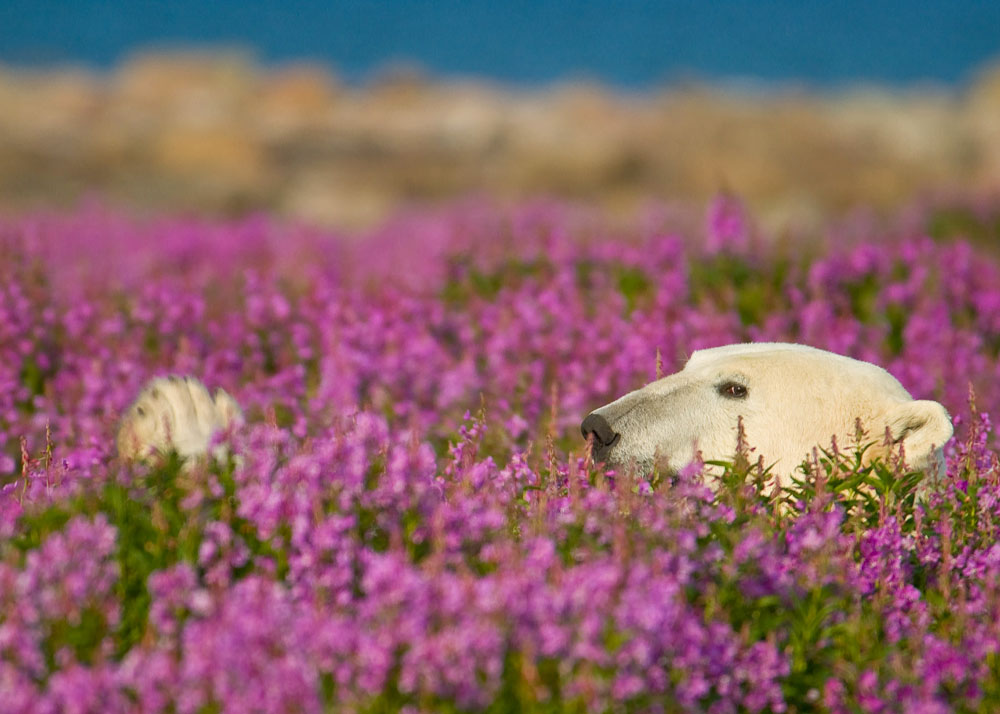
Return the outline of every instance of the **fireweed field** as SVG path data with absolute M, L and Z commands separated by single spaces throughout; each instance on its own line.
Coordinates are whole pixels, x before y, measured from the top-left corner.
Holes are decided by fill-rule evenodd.
M 989 415 L 1000 403 L 1000 260 L 987 244 L 1000 238 L 997 206 L 913 208 L 887 223 L 856 219 L 795 243 L 760 235 L 736 199 L 719 198 L 704 215 L 663 210 L 618 228 L 580 209 L 538 204 L 509 210 L 475 204 L 404 216 L 365 236 L 341 237 L 260 218 L 222 224 L 174 219 L 134 220 L 97 208 L 0 221 L 0 709 L 4 712 L 805 712 L 1000 711 L 1000 468 Z M 656 377 L 675 370 L 697 348 L 748 340 L 793 340 L 880 363 L 918 397 L 941 400 L 955 417 L 956 437 L 946 450 L 948 476 L 921 491 L 898 459 L 861 468 L 856 445 L 818 453 L 793 490 L 775 494 L 753 451 L 743 452 L 723 477 L 707 476 L 698 464 L 675 476 L 614 474 L 590 463 L 578 426 L 586 412 Z M 231 455 L 183 470 L 175 457 L 128 468 L 114 454 L 115 421 L 149 377 L 188 372 L 237 396 L 249 425 L 226 436 Z

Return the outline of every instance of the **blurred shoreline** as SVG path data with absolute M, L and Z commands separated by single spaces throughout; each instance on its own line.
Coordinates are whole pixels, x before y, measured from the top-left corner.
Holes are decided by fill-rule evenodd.
M 886 211 L 926 195 L 996 193 L 1000 188 L 1000 63 L 984 69 L 975 81 L 959 90 L 932 87 L 903 91 L 873 87 L 823 92 L 800 88 L 742 91 L 706 85 L 677 86 L 643 93 L 624 93 L 596 85 L 568 84 L 541 90 L 518 90 L 484 83 L 437 81 L 406 70 L 389 73 L 364 86 L 347 86 L 321 66 L 261 67 L 239 52 L 138 55 L 107 74 L 74 69 L 24 70 L 0 67 L 0 211 L 17 212 L 39 207 L 70 207 L 89 196 L 139 212 L 192 212 L 228 216 L 260 210 L 325 226 L 362 229 L 403 207 L 483 194 L 501 201 L 548 195 L 594 205 L 615 213 L 630 213 L 648 201 L 703 201 L 722 190 L 739 193 L 771 229 L 808 228 L 855 207 Z

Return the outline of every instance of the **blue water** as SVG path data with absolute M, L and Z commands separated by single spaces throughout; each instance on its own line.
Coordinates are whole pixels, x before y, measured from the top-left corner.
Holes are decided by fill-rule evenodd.
M 926 81 L 951 84 L 967 81 L 987 60 L 1000 60 L 1000 1 L 846 0 L 837 3 L 818 0 L 688 0 L 593 2 L 585 0 L 409 0 L 385 1 L 175 0 L 119 2 L 104 0 L 0 0 L 0 62 L 32 66 L 71 63 L 108 67 L 139 49 L 227 45 L 251 49 L 261 62 L 278 63 L 302 59 L 326 62 L 348 81 L 362 81 L 386 65 L 413 62 L 433 75 L 482 77 L 520 85 L 536 85 L 569 78 L 595 79 L 623 87 L 647 87 L 681 79 L 741 79 L 766 82 L 799 82 L 830 86 L 861 81 L 907 85 Z

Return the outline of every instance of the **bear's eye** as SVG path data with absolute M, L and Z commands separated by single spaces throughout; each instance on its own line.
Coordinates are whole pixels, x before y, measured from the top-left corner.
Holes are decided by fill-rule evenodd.
M 737 382 L 731 381 L 727 381 L 719 385 L 717 389 L 720 395 L 729 399 L 742 399 L 746 398 L 748 394 L 748 390 L 746 386 Z

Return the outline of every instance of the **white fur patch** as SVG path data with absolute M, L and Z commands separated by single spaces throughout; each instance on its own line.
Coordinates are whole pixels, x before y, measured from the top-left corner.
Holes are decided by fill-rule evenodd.
M 137 461 L 174 451 L 184 458 L 195 457 L 206 453 L 215 434 L 243 422 L 243 415 L 238 403 L 224 390 L 218 389 L 213 397 L 199 380 L 189 377 L 156 378 L 148 383 L 122 417 L 116 441 L 120 457 L 127 461 Z

